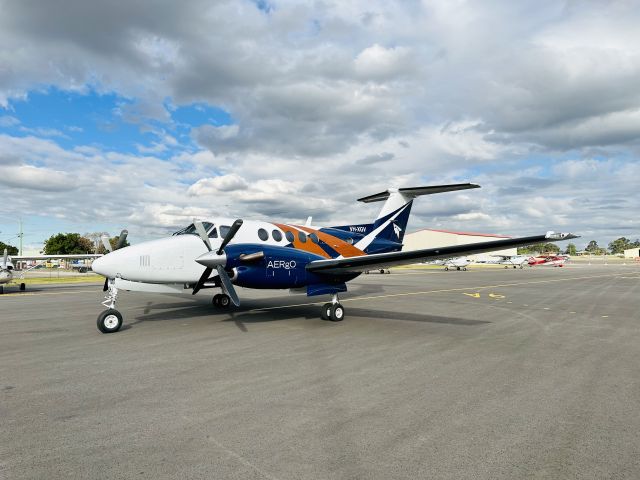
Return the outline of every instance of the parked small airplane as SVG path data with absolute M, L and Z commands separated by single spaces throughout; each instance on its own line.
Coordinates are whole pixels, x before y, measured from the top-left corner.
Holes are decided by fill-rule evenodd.
M 467 257 L 456 257 L 440 261 L 435 263 L 443 266 L 445 271 L 451 270 L 455 270 L 459 271 L 462 270 L 467 271 L 467 266 L 471 263 Z
M 504 266 L 505 269 L 510 267 L 522 269 L 526 263 L 528 264 L 530 257 L 521 255 L 491 255 L 500 259 L 497 263 Z
M 67 259 L 65 260 L 80 259 L 94 259 L 103 255 L 95 254 L 60 255 L 45 255 L 23 256 L 9 256 L 7 250 L 5 248 L 2 263 L 0 266 L 0 294 L 4 294 L 4 286 L 14 281 L 16 269 L 15 268 L 14 262 L 36 260 Z M 19 282 L 19 290 L 23 292 L 26 288 L 25 282 Z M 24 280 L 24 271 L 20 271 L 19 279 Z
M 563 267 L 569 258 L 567 255 L 542 255 L 535 257 L 531 257 L 528 261 L 529 266 L 542 266 Z
M 123 315 L 115 308 L 119 290 L 166 293 L 196 293 L 204 288 L 219 288 L 222 292 L 213 296 L 213 305 L 219 309 L 241 304 L 233 285 L 258 289 L 305 289 L 308 296 L 331 295 L 332 300 L 321 307 L 321 318 L 336 321 L 344 320 L 345 311 L 337 295 L 347 290 L 346 283 L 365 271 L 421 262 L 532 244 L 576 238 L 572 234 L 555 233 L 472 244 L 408 251 L 401 251 L 413 199 L 422 195 L 476 188 L 480 185 L 466 183 L 460 184 L 393 189 L 358 199 L 365 203 L 385 201 L 380 213 L 373 223 L 335 226 L 325 228 L 272 222 L 233 220 L 226 218 L 211 218 L 205 221 L 196 221 L 169 237 L 118 249 L 94 261 L 92 269 L 105 277 L 104 290 L 106 294 L 103 304 L 106 308 L 97 318 L 98 329 L 104 333 L 116 332 L 122 327 Z

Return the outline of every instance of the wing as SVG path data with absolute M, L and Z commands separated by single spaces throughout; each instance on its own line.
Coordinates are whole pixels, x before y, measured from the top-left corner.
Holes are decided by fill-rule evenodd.
M 509 248 L 525 246 L 539 243 L 572 239 L 579 237 L 573 234 L 549 232 L 545 235 L 541 235 L 469 244 L 410 251 L 373 254 L 354 257 L 313 261 L 308 264 L 306 268 L 309 272 L 335 274 L 359 273 L 367 270 L 412 264 L 421 261 L 428 261 L 440 259 L 487 252 Z
M 16 256 L 12 256 L 10 260 L 15 261 L 42 260 L 47 260 L 51 259 L 56 260 L 58 259 L 63 260 L 93 259 L 95 259 L 104 255 L 100 254 L 62 254 L 58 255 L 52 254 L 54 255 L 46 255 Z

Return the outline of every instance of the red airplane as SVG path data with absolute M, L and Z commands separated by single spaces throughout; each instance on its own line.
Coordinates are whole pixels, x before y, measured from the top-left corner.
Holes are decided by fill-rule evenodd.
M 545 255 L 540 255 L 536 257 L 530 257 L 528 261 L 529 266 L 544 266 L 563 267 L 566 262 L 570 257 L 566 255 L 554 254 L 547 254 Z

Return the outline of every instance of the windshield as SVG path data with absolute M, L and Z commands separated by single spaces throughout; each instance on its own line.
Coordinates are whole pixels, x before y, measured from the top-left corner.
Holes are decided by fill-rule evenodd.
M 194 224 L 193 223 L 188 226 L 172 234 L 173 236 L 180 235 L 190 234 L 194 235 L 198 235 Z M 207 222 L 202 222 L 205 231 L 209 231 L 209 230 L 213 225 L 213 223 Z

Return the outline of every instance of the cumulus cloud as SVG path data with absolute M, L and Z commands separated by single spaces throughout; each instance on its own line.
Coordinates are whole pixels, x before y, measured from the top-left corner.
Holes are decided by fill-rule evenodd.
M 0 94 L 0 128 L 25 127 L 20 135 L 0 134 L 0 164 L 5 170 L 3 186 L 16 201 L 8 209 L 61 215 L 65 210 L 88 222 L 116 215 L 152 234 L 211 210 L 211 196 L 233 214 L 253 216 L 280 215 L 286 220 L 304 219 L 309 213 L 332 224 L 366 220 L 377 214 L 377 205 L 357 205 L 353 199 L 388 187 L 474 180 L 486 187 L 471 193 L 426 197 L 415 202 L 414 226 L 430 225 L 475 230 L 499 229 L 501 233 L 528 233 L 532 228 L 556 222 L 586 234 L 605 235 L 618 224 L 638 231 L 633 219 L 599 210 L 602 205 L 632 206 L 640 129 L 640 39 L 637 26 L 640 15 L 634 2 L 497 2 L 482 5 L 472 2 L 389 2 L 380 0 L 328 1 L 305 4 L 280 0 L 267 13 L 250 1 L 97 3 L 65 0 L 58 2 L 2 2 L 0 21 Z M 124 119 L 155 130 L 157 141 L 124 154 L 96 144 L 65 147 L 71 128 L 24 125 L 9 102 L 45 85 L 76 92 L 113 92 L 130 100 L 115 113 Z M 232 117 L 232 125 L 202 124 L 178 136 L 168 105 L 179 106 L 195 102 L 222 108 Z M 24 188 L 47 190 L 45 184 L 61 186 L 72 171 L 75 192 L 56 190 L 56 209 L 37 195 L 17 199 Z

